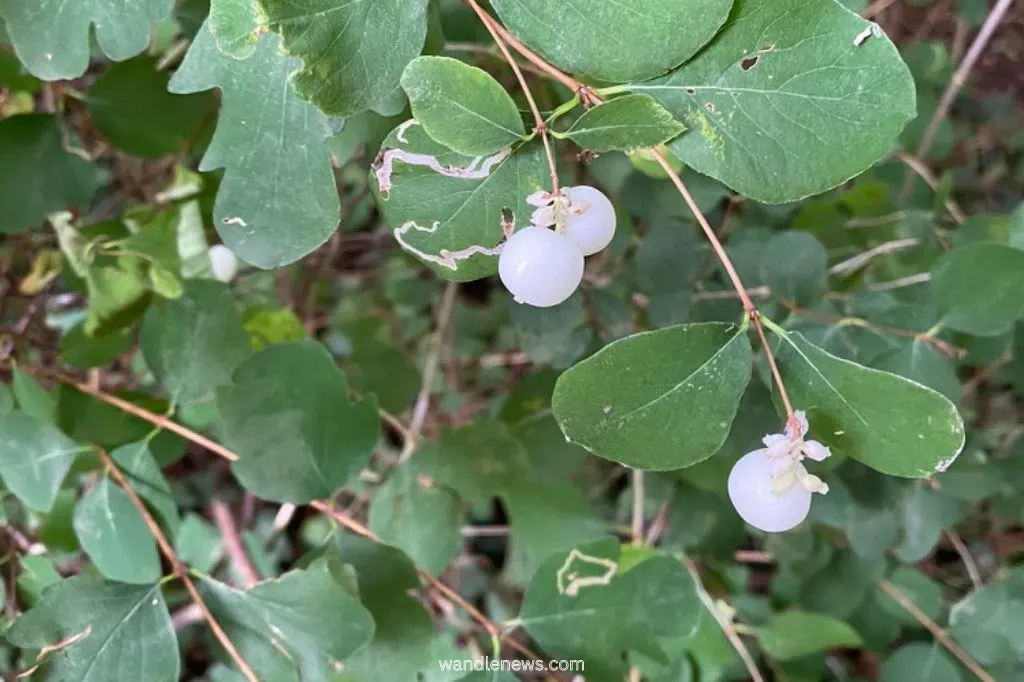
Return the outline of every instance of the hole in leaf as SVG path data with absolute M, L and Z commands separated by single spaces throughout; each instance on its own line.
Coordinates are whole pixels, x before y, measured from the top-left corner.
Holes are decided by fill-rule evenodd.
M 694 88 L 686 88 L 686 90 L 687 94 L 692 95 L 694 95 L 696 91 Z
M 757 63 L 760 57 L 756 56 L 746 58 L 741 61 L 741 69 L 744 71 L 748 71 L 754 67 Z
M 716 112 L 716 109 L 713 103 L 708 102 L 704 106 L 707 111 L 712 114 Z

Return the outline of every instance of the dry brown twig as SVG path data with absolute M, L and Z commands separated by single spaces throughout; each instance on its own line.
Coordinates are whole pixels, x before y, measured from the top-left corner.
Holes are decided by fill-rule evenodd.
M 247 590 L 260 582 L 260 576 L 242 542 L 238 529 L 231 511 L 227 504 L 220 500 L 213 500 L 209 506 L 210 514 L 220 532 L 224 545 L 225 551 L 233 566 L 241 576 L 243 585 Z

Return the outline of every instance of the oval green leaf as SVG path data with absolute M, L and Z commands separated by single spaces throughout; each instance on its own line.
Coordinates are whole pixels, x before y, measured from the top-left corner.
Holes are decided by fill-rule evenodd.
M 974 243 L 943 254 L 933 269 L 931 283 L 934 299 L 944 313 L 943 322 L 948 327 L 978 336 L 996 336 L 1010 331 L 1016 321 L 1024 316 L 1024 250 L 993 243 Z
M 581 147 L 599 152 L 622 151 L 629 152 L 638 149 L 654 147 L 675 137 L 685 130 L 685 126 L 674 119 L 670 113 L 649 95 L 625 95 L 588 110 L 576 120 L 564 135 Z
M 797 611 L 788 611 L 774 616 L 767 625 L 752 628 L 766 652 L 777 660 L 789 660 L 837 647 L 856 647 L 862 644 L 861 636 L 844 622 L 822 614 Z
M 638 469 L 665 470 L 688 467 L 714 454 L 723 445 L 750 377 L 752 353 L 745 329 L 722 323 L 705 323 L 676 326 L 638 334 L 616 341 L 564 373 L 557 382 L 551 406 L 567 439 L 590 450 L 594 454 Z
M 79 501 L 74 513 L 74 528 L 82 547 L 93 562 L 99 572 L 109 579 L 125 583 L 147 584 L 157 581 L 161 574 L 160 561 L 155 542 L 144 520 L 127 495 L 118 485 L 105 478 L 97 484 Z

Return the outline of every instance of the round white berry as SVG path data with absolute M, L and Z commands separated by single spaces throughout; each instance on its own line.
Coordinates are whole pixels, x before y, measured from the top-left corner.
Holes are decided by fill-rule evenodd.
M 226 283 L 232 281 L 237 273 L 238 269 L 238 263 L 236 255 L 227 247 L 222 244 L 215 244 L 209 248 L 208 255 L 210 260 L 211 270 L 215 279 Z
M 514 296 L 516 301 L 538 307 L 549 307 L 557 305 L 570 297 L 580 284 L 584 269 L 584 258 L 578 246 L 568 237 L 545 227 L 531 225 L 514 233 L 505 244 L 499 258 L 499 275 L 504 285 Z
M 812 493 L 797 483 L 781 494 L 774 493 L 772 475 L 774 461 L 768 458 L 763 448 L 747 454 L 737 461 L 730 473 L 728 481 L 728 490 L 730 498 L 739 515 L 750 525 L 767 532 L 780 532 L 788 530 L 800 524 L 809 514 Z
M 590 186 L 576 186 L 565 189 L 570 201 L 565 231 L 579 246 L 584 256 L 592 255 L 604 249 L 614 237 L 616 226 L 616 217 L 614 208 L 610 200 L 599 190 Z

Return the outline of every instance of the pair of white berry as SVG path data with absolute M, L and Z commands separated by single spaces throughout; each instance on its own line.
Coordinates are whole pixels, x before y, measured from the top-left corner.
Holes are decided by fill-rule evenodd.
M 603 250 L 611 241 L 615 233 L 616 219 L 613 205 L 603 193 L 591 186 L 577 186 L 563 189 L 559 193 L 537 192 L 526 200 L 538 209 L 532 215 L 531 225 L 512 234 L 504 244 L 499 260 L 499 277 L 518 302 L 537 307 L 552 307 L 565 301 L 576 291 L 583 277 L 585 257 Z
M 763 437 L 765 448 L 750 452 L 737 461 L 730 473 L 728 481 L 729 496 L 739 515 L 750 525 L 767 532 L 781 532 L 789 530 L 800 524 L 809 514 L 812 493 L 827 494 L 828 486 L 819 478 L 809 473 L 801 462 L 806 458 L 821 462 L 831 455 L 829 448 L 816 441 L 804 441 L 809 426 L 804 412 L 797 411 L 783 434 L 771 434 Z

